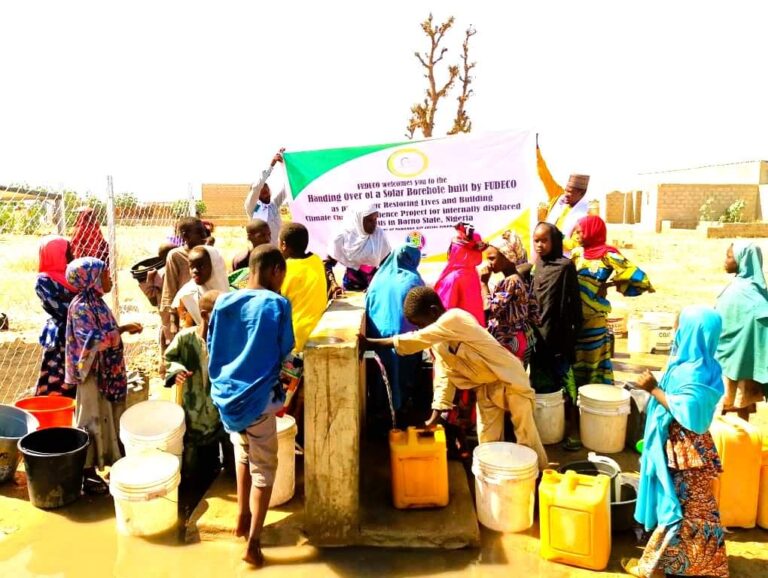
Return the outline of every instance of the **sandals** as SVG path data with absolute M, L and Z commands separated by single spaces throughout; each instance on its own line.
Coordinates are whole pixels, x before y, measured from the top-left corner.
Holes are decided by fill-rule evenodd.
M 638 567 L 639 560 L 636 558 L 621 558 L 620 564 L 623 570 L 629 575 L 638 577 L 642 578 L 642 574 L 640 574 L 637 567 Z
M 86 475 L 83 482 L 83 491 L 89 495 L 105 495 L 110 491 L 107 482 L 96 474 L 92 474 L 90 475 Z
M 564 450 L 573 452 L 581 450 L 583 446 L 579 438 L 575 437 L 568 437 L 565 441 L 562 446 Z

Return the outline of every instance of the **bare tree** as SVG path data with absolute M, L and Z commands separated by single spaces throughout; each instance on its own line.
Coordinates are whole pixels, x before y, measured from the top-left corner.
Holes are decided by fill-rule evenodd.
M 424 100 L 411 107 L 411 117 L 407 126 L 406 136 L 410 139 L 419 130 L 426 139 L 432 137 L 439 100 L 445 97 L 454 86 L 458 78 L 462 84 L 462 93 L 457 99 L 459 104 L 453 126 L 448 135 L 471 131 L 471 122 L 465 110 L 466 104 L 473 92 L 470 86 L 473 78 L 470 74 L 476 63 L 469 63 L 469 39 L 477 33 L 471 26 L 466 30 L 462 57 L 463 69 L 456 65 L 448 65 L 448 79 L 439 86 L 436 76 L 436 67 L 443 59 L 449 48 L 440 45 L 446 34 L 454 24 L 455 18 L 451 17 L 441 24 L 434 25 L 432 13 L 420 26 L 430 41 L 429 50 L 423 54 L 418 52 L 414 53 L 424 69 L 424 75 L 428 83 Z
M 476 62 L 469 63 L 469 39 L 476 34 L 476 30 L 470 25 L 465 32 L 465 38 L 462 47 L 462 73 L 459 74 L 459 79 L 462 83 L 462 93 L 457 97 L 458 105 L 457 111 L 453 126 L 448 133 L 450 135 L 461 133 L 470 133 L 472 126 L 471 120 L 466 112 L 465 107 L 467 102 L 474 92 L 470 87 L 473 78 L 470 73 L 476 67 Z

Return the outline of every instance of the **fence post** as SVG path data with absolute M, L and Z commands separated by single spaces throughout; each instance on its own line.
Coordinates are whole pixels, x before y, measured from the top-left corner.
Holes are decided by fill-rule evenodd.
M 112 279 L 113 287 L 111 292 L 112 298 L 112 310 L 116 320 L 119 324 L 120 318 L 120 303 L 119 299 L 118 266 L 118 249 L 116 239 L 115 209 L 113 179 L 111 175 L 107 175 L 107 215 L 108 237 L 109 250 L 111 258 L 111 269 L 110 274 Z
M 53 220 L 59 235 L 64 236 L 66 235 L 66 218 L 64 197 L 64 193 L 60 192 L 58 198 L 53 201 Z
M 190 183 L 188 183 L 188 191 L 189 213 L 189 217 L 197 217 L 196 205 L 196 201 L 193 190 L 193 185 Z

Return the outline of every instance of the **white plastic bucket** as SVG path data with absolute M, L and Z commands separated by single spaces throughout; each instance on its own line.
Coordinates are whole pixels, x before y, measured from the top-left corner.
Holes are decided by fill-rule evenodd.
M 565 403 L 562 391 L 551 393 L 536 394 L 534 417 L 535 421 L 542 443 L 546 445 L 559 443 L 563 440 L 565 432 Z
M 675 321 L 675 314 L 664 312 L 645 312 L 642 320 L 651 323 L 650 353 L 667 352 L 671 350 L 674 330 L 673 329 Z
M 626 443 L 627 421 L 630 410 L 630 394 L 625 389 L 616 386 L 601 384 L 589 384 L 579 388 L 578 403 L 580 410 L 580 429 L 581 441 L 586 448 L 597 452 L 610 454 L 622 451 Z
M 178 518 L 178 488 L 180 481 L 180 469 L 179 460 L 172 454 L 155 450 L 121 458 L 113 465 L 110 475 L 110 492 L 114 499 L 117 529 L 121 535 L 146 536 L 160 534 L 175 528 Z
M 654 341 L 653 331 L 655 326 L 652 322 L 638 318 L 631 318 L 628 323 L 628 334 L 627 349 L 630 354 L 650 353 L 653 347 Z
M 293 498 L 295 491 L 295 438 L 297 431 L 297 426 L 294 418 L 288 415 L 277 418 L 278 458 L 278 465 L 269 507 L 274 507 L 285 503 Z
M 473 452 L 473 460 L 472 471 L 475 477 L 476 506 L 479 523 L 490 529 L 501 532 L 518 532 L 526 530 L 532 526 L 534 517 L 535 491 L 538 472 L 538 458 L 535 451 L 525 446 L 506 442 L 493 442 L 479 445 Z
M 160 400 L 150 400 L 136 404 L 124 412 L 120 420 L 120 438 L 124 445 L 127 457 L 155 449 L 176 455 L 180 463 L 183 450 L 183 440 L 185 432 L 185 417 L 183 407 L 171 402 Z

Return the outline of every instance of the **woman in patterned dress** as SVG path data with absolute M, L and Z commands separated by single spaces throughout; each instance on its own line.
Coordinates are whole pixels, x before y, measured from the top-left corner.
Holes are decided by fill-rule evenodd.
M 533 327 L 539 324 L 538 303 L 530 285 L 526 283 L 516 267 L 527 263 L 527 254 L 518 235 L 507 230 L 501 238 L 491 243 L 485 253 L 489 266 L 482 274 L 483 294 L 488 296 L 489 310 L 489 319 L 488 328 L 491 334 L 507 349 L 521 360 L 527 368 L 530 359 L 534 338 Z M 492 292 L 488 289 L 488 283 L 491 273 L 501 273 L 505 276 L 494 288 Z
M 111 311 L 102 298 L 112 287 L 109 271 L 103 261 L 90 257 L 74 259 L 66 268 L 66 280 L 77 292 L 69 307 L 66 327 L 65 364 L 65 381 L 70 388 L 76 388 L 76 425 L 88 432 L 90 439 L 84 470 L 84 489 L 89 493 L 100 494 L 108 492 L 107 484 L 98 476 L 96 469 L 111 465 L 121 457 L 118 441 L 118 426 L 127 391 L 127 385 L 123 343 L 121 337 L 122 332 L 139 333 L 143 330 L 141 324 L 135 323 L 119 326 Z
M 43 349 L 41 368 L 36 387 L 35 395 L 63 395 L 74 398 L 75 394 L 74 388 L 68 388 L 64 379 L 65 365 L 64 361 L 65 339 L 65 329 L 68 308 L 76 290 L 66 281 L 65 272 L 67 265 L 72 259 L 70 244 L 64 237 L 52 235 L 44 237 L 41 241 L 39 252 L 39 272 L 35 285 L 35 292 L 41 301 L 43 309 L 49 316 L 38 339 Z
M 723 529 L 712 486 L 722 469 L 709 429 L 718 403 L 724 392 L 721 367 L 715 358 L 722 326 L 721 317 L 714 309 L 693 305 L 682 310 L 673 346 L 674 356 L 659 384 L 648 371 L 638 381 L 639 386 L 652 395 L 648 405 L 641 467 L 640 484 L 635 517 L 648 531 L 654 530 L 640 560 L 623 560 L 622 564 L 627 572 L 635 576 L 648 577 L 659 572 L 669 575 L 725 577 L 729 576 Z
M 576 359 L 573 370 L 577 387 L 594 383 L 613 384 L 613 369 L 611 359 L 611 346 L 607 326 L 607 315 L 611 310 L 610 302 L 606 299 L 608 287 L 615 287 L 618 292 L 628 297 L 635 296 L 647 291 L 654 291 L 646 274 L 627 260 L 616 248 L 606 244 L 607 232 L 605 222 L 598 216 L 591 215 L 580 219 L 573 235 L 582 247 L 572 250 L 571 258 L 577 270 L 582 305 L 583 323 L 576 340 Z

